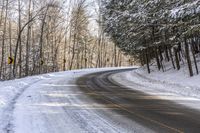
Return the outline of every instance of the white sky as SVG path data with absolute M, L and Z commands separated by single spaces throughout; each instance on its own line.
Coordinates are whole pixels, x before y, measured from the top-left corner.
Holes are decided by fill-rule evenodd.
M 88 28 L 89 26 L 89 30 L 91 34 L 92 35 L 97 35 L 98 27 L 98 25 L 96 21 L 98 14 L 98 7 L 96 1 L 98 0 L 86 0 L 88 15 L 90 16 L 89 20 L 89 24 Z M 69 6 L 69 2 L 72 1 L 70 2 L 74 2 L 77 0 L 64 0 L 66 5 L 65 4 L 67 10 L 67 6 Z
M 97 13 L 98 9 L 97 11 L 98 7 L 96 1 L 97 0 L 88 0 L 88 4 L 89 4 L 88 8 L 88 12 L 91 17 L 89 20 L 90 20 L 90 24 L 89 25 L 91 34 L 97 35 L 98 25 L 96 21 L 97 17 L 98 17 Z

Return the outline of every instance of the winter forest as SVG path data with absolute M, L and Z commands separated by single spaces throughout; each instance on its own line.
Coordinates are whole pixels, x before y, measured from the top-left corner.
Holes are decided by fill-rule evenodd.
M 198 67 L 200 48 L 200 37 L 199 33 L 200 25 L 200 0 L 0 0 L 0 80 L 5 80 L 46 73 L 77 69 L 122 66 L 131 66 L 134 64 L 145 66 L 148 72 L 151 73 L 151 66 L 155 65 L 159 71 L 165 72 L 170 69 L 180 70 L 183 66 L 187 66 L 189 75 L 192 76 L 199 73 L 199 65 Z
M 103 30 L 102 19 L 99 9 L 100 9 L 100 1 L 92 0 L 86 1 L 88 0 L 0 0 L 0 79 L 2 80 L 25 77 L 25 76 L 61 71 L 76 69 L 100 67 L 117 66 L 126 65 L 133 62 L 128 57 L 123 55 L 123 54 L 111 40 L 105 34 Z
M 152 72 L 150 66 L 155 64 L 158 70 L 165 71 L 172 69 L 180 70 L 182 66 L 187 66 L 188 71 L 188 75 L 192 76 L 199 73 L 199 65 L 198 67 L 200 48 L 200 0 L 104 0 L 102 3 L 101 10 L 105 26 L 105 30 L 111 37 L 114 42 L 120 49 L 139 61 L 143 65 L 147 68 L 148 73 Z

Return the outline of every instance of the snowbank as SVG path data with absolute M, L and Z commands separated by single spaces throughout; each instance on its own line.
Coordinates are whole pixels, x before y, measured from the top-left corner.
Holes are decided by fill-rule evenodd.
M 182 104 L 196 109 L 200 109 L 200 103 L 199 105 L 200 97 L 200 75 L 196 75 L 193 77 L 189 77 L 188 72 L 187 66 L 183 66 L 180 71 L 175 70 L 173 69 L 169 69 L 165 72 L 158 71 L 156 67 L 157 66 L 151 66 L 151 74 L 148 74 L 146 68 L 140 68 L 132 71 L 115 74 L 110 77 L 110 79 L 119 84 L 127 87 L 131 89 L 137 90 L 151 95 L 155 95 L 159 97 L 160 99 L 164 99 L 173 101 L 179 104 Z

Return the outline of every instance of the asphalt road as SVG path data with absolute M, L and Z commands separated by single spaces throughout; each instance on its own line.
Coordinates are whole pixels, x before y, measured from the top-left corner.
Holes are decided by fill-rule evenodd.
M 159 99 L 154 96 L 149 95 L 139 91 L 130 90 L 129 88 L 123 87 L 113 81 L 108 77 L 114 74 L 120 72 L 119 70 L 115 71 L 110 71 L 102 72 L 86 75 L 78 79 L 77 82 L 82 91 L 97 103 L 101 104 L 105 104 L 106 106 L 111 105 L 115 107 L 115 109 L 111 110 L 117 114 L 121 115 L 132 121 L 135 121 L 140 124 L 149 129 L 159 133 L 172 133 L 176 132 L 181 133 L 200 133 L 200 112 L 196 110 L 185 107 L 177 104 L 171 101 L 163 100 Z M 125 71 L 124 69 L 120 71 Z

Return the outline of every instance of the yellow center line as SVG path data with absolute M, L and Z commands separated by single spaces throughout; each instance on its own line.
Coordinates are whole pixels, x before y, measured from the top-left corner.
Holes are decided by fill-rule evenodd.
M 164 127 L 179 133 L 184 133 L 184 132 L 175 128 L 169 126 L 158 121 L 152 119 L 144 116 L 133 111 L 131 111 L 127 109 L 125 109 L 127 108 L 121 105 L 119 105 L 109 100 L 101 98 L 104 100 L 111 103 L 116 105 L 116 107 L 117 107 L 128 112 L 137 116 L 144 119 L 152 122 Z
M 147 120 L 151 122 L 166 128 L 176 132 L 179 133 L 184 133 L 184 132 L 178 129 L 172 127 L 160 122 L 147 117 L 143 115 L 137 113 L 133 111 L 128 110 L 127 108 L 122 105 L 117 104 L 109 100 L 107 100 L 106 97 L 102 94 L 98 94 L 102 96 L 101 98 L 100 96 L 99 98 L 108 102 L 123 110 L 135 115 L 140 118 L 143 118 L 141 119 Z M 87 86 L 82 87 L 85 88 L 88 90 L 86 87 Z M 90 89 L 89 91 L 92 93 L 92 92 Z M 103 99 L 104 96 L 105 97 L 105 99 L 104 97 Z

